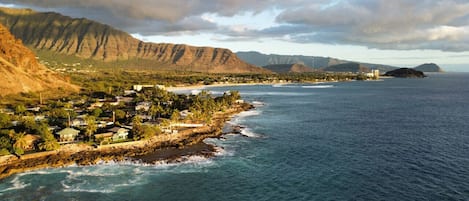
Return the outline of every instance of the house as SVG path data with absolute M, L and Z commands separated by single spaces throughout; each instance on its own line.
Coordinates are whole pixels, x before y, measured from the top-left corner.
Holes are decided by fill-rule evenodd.
M 102 102 L 95 102 L 97 103 L 92 103 L 87 109 L 91 110 L 94 109 L 103 107 L 104 103 Z
M 70 126 L 76 127 L 80 127 L 87 126 L 87 122 L 85 120 L 86 115 L 81 115 L 71 121 L 71 125 Z
M 74 142 L 80 132 L 81 131 L 71 128 L 66 128 L 56 133 L 59 137 L 59 142 L 65 143 L 70 142 Z
M 139 92 L 144 89 L 147 88 L 152 88 L 165 89 L 165 86 L 163 85 L 133 85 L 133 88 L 131 88 L 135 91 Z
M 107 133 L 103 133 L 95 134 L 94 136 L 96 140 L 100 142 L 104 142 L 104 141 L 108 142 L 112 141 L 113 135 L 113 133 L 111 132 L 105 132 Z
M 34 150 L 36 145 L 41 139 L 42 138 L 38 135 L 27 134 L 26 136 L 25 134 L 25 145 L 24 149 L 25 151 Z
M 135 110 L 138 111 L 142 110 L 145 111 L 149 111 L 152 104 L 151 102 L 140 102 L 135 106 Z
M 112 140 L 115 141 L 125 140 L 128 139 L 129 131 L 128 129 L 119 127 L 114 127 L 106 131 L 111 132 L 113 133 Z
M 189 115 L 192 115 L 191 111 L 190 113 L 189 110 L 182 110 L 184 111 L 180 111 L 179 114 L 182 119 L 186 119 Z
M 136 94 L 138 93 L 134 90 L 124 90 L 124 96 L 131 96 Z

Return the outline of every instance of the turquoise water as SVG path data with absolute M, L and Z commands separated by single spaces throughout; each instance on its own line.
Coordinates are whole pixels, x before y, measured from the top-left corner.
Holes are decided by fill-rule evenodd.
M 88 167 L 73 167 L 43 170 L 15 175 L 0 182 L 0 200 L 210 200 L 414 200 L 468 200 L 469 194 L 469 74 L 436 74 L 424 79 L 390 79 L 374 82 L 329 83 L 317 85 L 285 85 L 212 88 L 214 95 L 230 89 L 241 90 L 242 96 L 258 105 L 256 110 L 244 113 L 232 120 L 231 124 L 241 124 L 247 128 L 242 132 L 249 137 L 228 134 L 224 140 L 208 139 L 207 142 L 215 144 L 222 148 L 215 158 L 208 159 L 192 157 L 182 164 L 163 164 L 147 166 L 131 163 L 105 164 Z

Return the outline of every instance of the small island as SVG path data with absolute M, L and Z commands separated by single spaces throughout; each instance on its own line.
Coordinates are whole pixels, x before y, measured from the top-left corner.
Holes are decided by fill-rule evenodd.
M 386 72 L 384 75 L 384 76 L 388 76 L 400 78 L 423 78 L 427 76 L 421 71 L 416 70 L 409 68 L 401 68 L 395 70 Z

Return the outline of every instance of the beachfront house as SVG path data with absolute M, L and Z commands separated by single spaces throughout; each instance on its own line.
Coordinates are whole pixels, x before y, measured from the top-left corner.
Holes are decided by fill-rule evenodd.
M 39 143 L 41 139 L 42 138 L 38 135 L 27 134 L 24 138 L 25 142 L 24 152 L 25 151 L 34 150 L 37 143 Z
M 113 133 L 112 137 L 112 141 L 117 141 L 126 140 L 128 139 L 129 131 L 128 129 L 119 127 L 114 127 L 106 131 Z
M 59 139 L 58 140 L 59 142 L 64 143 L 74 142 L 80 132 L 81 131 L 71 128 L 66 128 L 56 133 Z
M 107 133 L 103 133 L 95 134 L 94 137 L 96 141 L 101 143 L 104 142 L 111 142 L 113 137 L 113 133 L 111 132 L 105 132 Z

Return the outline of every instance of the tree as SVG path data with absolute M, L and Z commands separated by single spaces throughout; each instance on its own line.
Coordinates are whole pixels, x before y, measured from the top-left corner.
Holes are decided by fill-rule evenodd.
M 172 122 L 178 122 L 180 118 L 180 114 L 178 110 L 176 108 L 171 115 L 170 119 L 171 119 Z
M 122 110 L 117 109 L 116 111 L 115 109 L 115 116 L 117 120 L 120 120 L 125 119 L 126 115 L 126 112 Z
M 85 135 L 89 138 L 87 139 L 91 140 L 92 135 L 96 132 L 98 127 L 96 123 L 96 118 L 93 116 L 87 116 L 85 119 L 86 124 L 87 124 L 85 128 Z
M 151 116 L 153 117 L 151 118 L 155 118 L 156 116 L 160 117 L 161 113 L 165 110 L 160 106 L 160 104 L 156 105 L 152 105 L 150 108 L 150 112 L 149 110 Z
M 15 106 L 14 111 L 15 109 L 15 114 L 24 114 L 26 112 L 27 108 L 22 104 L 19 104 Z
M 7 150 L 11 150 L 13 146 L 12 146 L 11 142 L 11 138 L 7 135 L 4 135 L 0 136 L 0 150 L 4 150 L 3 149 Z
M 27 116 L 22 118 L 20 123 L 22 131 L 24 131 L 30 133 L 34 133 L 38 128 L 38 126 L 34 118 L 34 117 Z
M 143 128 L 142 124 L 142 120 L 140 116 L 136 115 L 132 120 L 132 131 L 133 139 L 136 140 L 140 140 L 142 137 L 144 131 Z
M 14 141 L 15 141 L 13 145 L 14 149 L 15 148 L 25 149 L 27 145 L 26 138 L 26 133 L 24 132 L 19 132 L 21 133 L 17 133 L 14 137 Z
M 0 128 L 7 128 L 11 126 L 11 119 L 9 115 L 8 114 L 0 113 Z
M 133 135 L 134 140 L 139 140 L 148 139 L 156 135 L 161 133 L 161 130 L 157 127 L 146 125 L 142 125 L 138 130 L 138 132 L 134 133 L 134 137 Z
M 60 146 L 57 141 L 54 137 L 50 130 L 48 128 L 46 124 L 43 124 L 39 129 L 39 134 L 41 135 L 42 141 L 42 142 L 38 144 L 38 146 L 39 150 L 43 150 L 48 151 L 56 150 L 60 148 Z
M 99 117 L 103 112 L 103 110 L 99 108 L 97 108 L 93 110 L 91 114 L 92 115 L 96 117 Z

